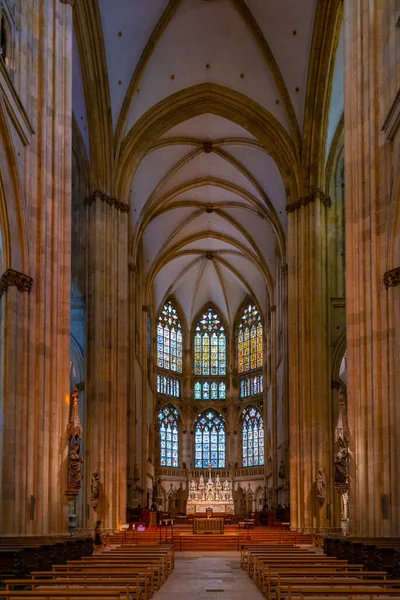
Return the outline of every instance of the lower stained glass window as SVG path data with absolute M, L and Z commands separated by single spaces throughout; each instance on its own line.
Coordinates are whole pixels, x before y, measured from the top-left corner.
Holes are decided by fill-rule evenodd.
M 225 468 L 225 422 L 223 417 L 218 412 L 208 410 L 198 415 L 195 427 L 195 468 L 208 468 L 211 463 L 211 468 Z
M 170 406 L 166 406 L 159 412 L 158 417 L 160 425 L 160 466 L 174 467 L 178 467 L 178 411 L 174 408 Z
M 264 426 L 262 417 L 259 411 L 255 407 L 251 407 L 243 411 L 242 444 L 243 467 L 258 466 L 264 465 Z

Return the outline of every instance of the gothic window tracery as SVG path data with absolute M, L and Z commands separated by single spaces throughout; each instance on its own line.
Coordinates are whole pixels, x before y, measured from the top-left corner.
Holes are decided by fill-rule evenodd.
M 176 309 L 170 299 L 164 305 L 158 318 L 157 325 L 157 393 L 178 398 L 180 397 L 181 389 L 181 383 L 178 376 L 170 376 L 173 374 L 180 375 L 182 371 L 183 341 L 182 326 Z
M 169 467 L 178 467 L 178 419 L 179 415 L 177 410 L 171 406 L 166 406 L 159 412 L 158 416 L 160 428 L 159 432 L 160 436 L 160 466 Z
M 242 449 L 243 467 L 258 466 L 264 465 L 264 426 L 263 419 L 259 411 L 253 407 L 243 410 L 242 433 Z
M 194 388 L 194 396 L 195 400 L 226 400 L 226 383 L 224 380 L 226 376 L 226 363 L 227 341 L 224 327 L 220 317 L 213 307 L 208 307 L 203 313 L 196 326 L 194 337 L 194 373 L 195 377 Z
M 237 340 L 237 348 L 238 372 L 241 377 L 240 382 L 240 398 L 245 398 L 262 394 L 263 390 L 263 376 L 262 372 L 263 360 L 263 327 L 260 314 L 254 303 L 248 302 L 243 310 L 238 327 Z
M 195 468 L 207 468 L 211 464 L 211 468 L 225 468 L 225 460 L 226 456 L 225 445 L 225 422 L 223 416 L 215 411 L 211 410 L 207 410 L 199 414 L 196 420 L 195 427 Z

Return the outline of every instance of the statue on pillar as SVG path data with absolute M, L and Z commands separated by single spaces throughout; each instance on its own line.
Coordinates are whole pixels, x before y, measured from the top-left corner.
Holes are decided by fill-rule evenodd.
M 280 479 L 285 479 L 285 466 L 283 461 L 281 461 L 279 469 L 278 475 Z
M 69 455 L 69 477 L 68 488 L 67 492 L 71 495 L 76 496 L 79 492 L 82 477 L 81 468 L 84 459 L 80 455 L 80 447 L 79 443 L 75 442 L 72 446 Z
M 324 474 L 322 469 L 319 469 L 316 481 L 317 487 L 317 492 L 318 498 L 321 504 L 325 503 L 326 491 L 326 479 L 325 474 Z
M 92 494 L 91 499 L 91 503 L 94 510 L 96 509 L 98 504 L 100 493 L 100 483 L 99 476 L 97 472 L 94 472 L 92 477 L 91 490 Z
M 335 456 L 335 485 L 343 486 L 348 484 L 348 450 L 345 446 L 339 450 Z

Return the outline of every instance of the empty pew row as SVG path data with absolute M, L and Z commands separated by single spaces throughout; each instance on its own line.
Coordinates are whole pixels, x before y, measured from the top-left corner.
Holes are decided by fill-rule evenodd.
M 241 550 L 241 566 L 253 580 L 265 597 L 271 600 L 300 600 L 307 598 L 313 599 L 329 597 L 348 600 L 353 598 L 368 599 L 400 598 L 400 580 L 388 579 L 386 571 L 363 571 L 362 565 L 351 565 L 347 560 L 330 557 L 311 550 L 294 549 L 278 547 L 274 548 L 255 546 L 249 546 Z
M 354 563 L 362 564 L 364 568 L 370 570 L 383 569 L 387 570 L 389 574 L 395 578 L 400 578 L 400 538 L 354 538 L 332 537 L 328 536 L 324 538 L 324 552 L 328 555 L 346 559 Z
M 121 548 L 108 549 L 100 554 L 77 561 L 69 561 L 64 565 L 53 565 L 51 570 L 45 571 L 31 572 L 31 578 L 5 580 L 5 589 L 0 591 L 0 597 L 6 600 L 14 598 L 25 599 L 32 598 L 51 599 L 60 598 L 78 600 L 78 599 L 115 598 L 134 600 L 146 600 L 152 597 L 153 593 L 161 586 L 169 575 L 174 565 L 174 552 L 172 547 L 133 548 L 128 551 L 121 552 Z
M 29 575 L 32 570 L 43 570 L 51 568 L 52 564 L 60 564 L 65 562 L 70 559 L 78 559 L 84 556 L 90 556 L 93 552 L 93 542 L 92 538 L 87 538 L 65 539 L 62 541 L 53 542 L 56 538 L 34 537 L 30 538 L 0 538 L 0 583 L 5 577 L 9 578 L 12 577 L 21 578 Z

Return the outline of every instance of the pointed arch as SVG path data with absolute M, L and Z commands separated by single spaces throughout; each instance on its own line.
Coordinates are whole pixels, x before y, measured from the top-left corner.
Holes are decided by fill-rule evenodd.
M 226 362 L 227 360 L 227 327 L 219 309 L 210 301 L 197 313 L 197 317 L 194 321 L 193 334 L 194 356 L 194 375 L 199 377 L 218 376 L 226 376 L 227 370 Z
M 198 414 L 194 424 L 195 446 L 195 468 L 207 468 L 211 463 L 211 468 L 225 468 L 226 460 L 226 426 L 224 417 L 214 409 L 209 408 Z
M 169 299 L 164 304 L 159 312 L 157 320 L 157 367 L 177 374 L 181 374 L 183 369 L 183 339 L 182 324 L 173 301 Z
M 264 456 L 265 452 L 264 437 L 264 422 L 261 414 L 255 406 L 249 406 L 243 410 L 242 417 L 242 463 L 243 467 L 262 466 L 264 465 Z
M 160 467 L 171 467 L 178 468 L 179 464 L 179 431 L 178 427 L 179 415 L 178 410 L 171 404 L 166 404 L 158 413 L 159 432 L 160 444 Z
M 287 202 L 300 197 L 300 176 L 294 143 L 285 129 L 271 113 L 249 98 L 241 93 L 214 83 L 204 83 L 180 91 L 162 100 L 146 112 L 135 124 L 122 142 L 117 179 L 117 196 L 122 199 L 128 199 L 131 181 L 141 161 L 149 149 L 164 133 L 177 124 L 199 115 L 209 113 L 224 117 L 246 129 L 254 135 L 276 162 L 287 191 Z

